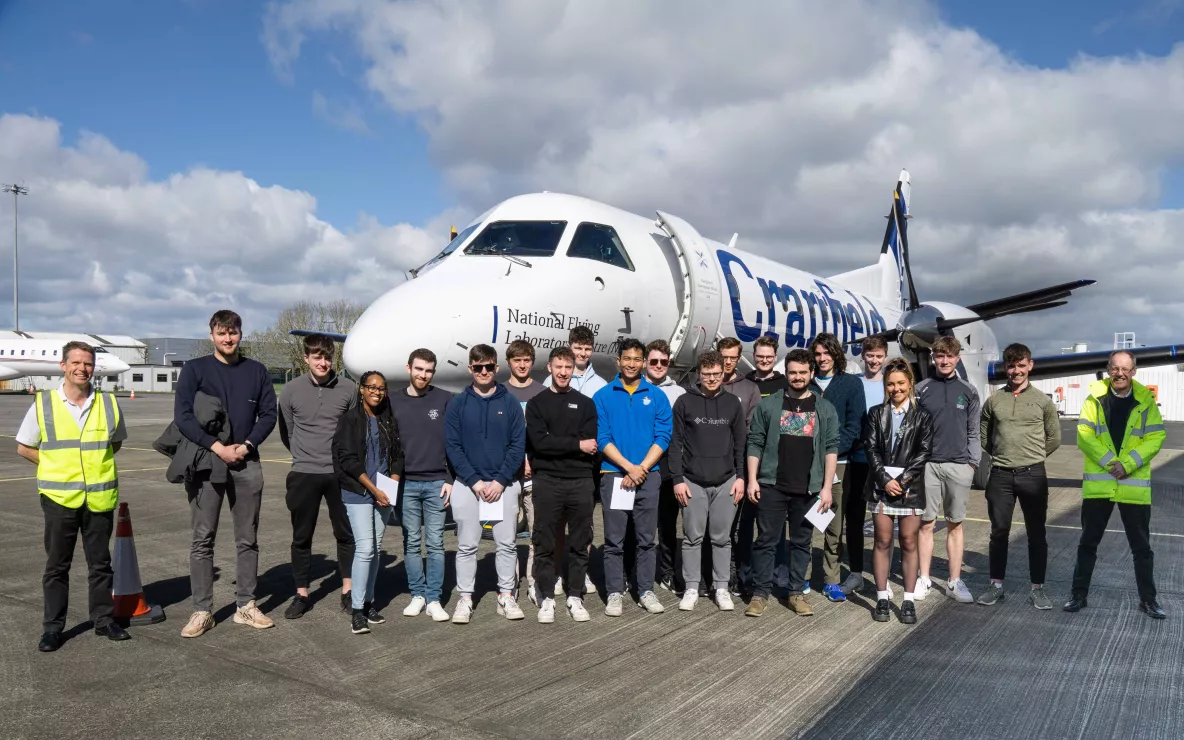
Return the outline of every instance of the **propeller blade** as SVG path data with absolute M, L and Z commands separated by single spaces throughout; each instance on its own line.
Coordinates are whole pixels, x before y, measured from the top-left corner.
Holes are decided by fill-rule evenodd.
M 945 331 L 979 321 L 987 321 L 997 318 L 1044 310 L 1067 305 L 1068 301 L 1062 300 L 1023 306 L 1000 312 L 976 317 L 942 320 L 937 323 L 938 331 Z
M 921 305 L 915 286 L 912 274 L 907 235 L 907 215 L 905 211 L 905 201 L 902 191 L 902 183 L 898 182 L 893 211 L 895 220 L 907 284 L 909 299 L 909 310 L 915 309 Z
M 897 341 L 900 330 L 897 328 L 865 337 L 844 342 L 844 346 L 849 346 L 860 345 L 866 339 L 872 337 L 877 337 L 882 339 L 887 343 L 891 343 Z
M 1057 300 L 1068 297 L 1072 291 L 1095 284 L 1096 280 L 1088 279 L 1082 279 L 1074 281 L 976 304 L 966 307 L 970 310 L 981 315 L 990 314 L 994 315 L 1022 306 Z

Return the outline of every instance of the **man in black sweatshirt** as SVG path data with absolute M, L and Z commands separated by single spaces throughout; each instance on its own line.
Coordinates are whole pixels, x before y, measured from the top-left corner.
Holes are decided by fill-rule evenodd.
M 567 609 L 576 622 L 588 621 L 590 617 L 581 600 L 593 527 L 592 522 L 597 456 L 597 412 L 593 400 L 572 389 L 570 383 L 576 359 L 568 347 L 558 347 L 551 351 L 548 363 L 551 381 L 549 390 L 531 397 L 526 406 L 527 453 L 530 460 L 534 483 L 535 524 L 532 535 L 535 551 L 535 579 L 541 599 L 538 620 L 541 624 L 554 622 L 556 566 L 555 539 L 565 520 L 567 525 Z
M 212 482 L 208 475 L 185 482 L 191 512 L 192 542 L 190 557 L 191 587 L 194 611 L 181 633 L 183 637 L 198 637 L 213 627 L 213 550 L 223 498 L 229 499 L 237 554 L 235 575 L 237 610 L 232 621 L 260 629 L 275 626 L 254 604 L 258 572 L 257 532 L 264 480 L 257 449 L 274 429 L 277 420 L 276 397 L 267 367 L 240 354 L 241 318 L 234 311 L 220 310 L 210 320 L 210 336 L 215 348 L 214 354 L 187 361 L 181 372 L 175 396 L 174 422 L 183 436 L 217 455 L 229 468 L 226 482 Z M 194 414 L 194 400 L 198 390 L 221 400 L 230 424 L 230 441 L 226 445 L 204 430 Z
M 747 436 L 745 411 L 740 398 L 723 390 L 723 359 L 717 351 L 701 353 L 698 360 L 698 383 L 677 399 L 673 408 L 673 427 L 669 461 L 675 496 L 682 508 L 684 535 L 682 549 L 683 578 L 688 585 L 679 604 L 680 610 L 691 611 L 700 597 L 697 588 L 701 575 L 701 548 L 705 533 L 709 533 L 711 542 L 713 591 L 719 610 L 732 611 L 734 607 L 728 587 L 731 552 L 731 528 L 736 504 L 745 493 L 743 474 Z

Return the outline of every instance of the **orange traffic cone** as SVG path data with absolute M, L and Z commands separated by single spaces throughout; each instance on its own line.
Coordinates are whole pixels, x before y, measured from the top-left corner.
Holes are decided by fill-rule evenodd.
M 135 399 L 135 392 L 134 387 L 131 391 L 130 395 L 130 399 Z
M 165 620 L 165 613 L 160 606 L 147 604 L 143 593 L 128 504 L 120 502 L 117 518 L 113 568 L 114 574 L 113 589 L 114 615 L 117 620 L 127 620 L 130 625 L 154 624 Z

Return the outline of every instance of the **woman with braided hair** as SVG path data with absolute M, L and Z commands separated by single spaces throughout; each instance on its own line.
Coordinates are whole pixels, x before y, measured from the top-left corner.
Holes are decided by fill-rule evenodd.
M 380 563 L 379 553 L 386 524 L 393 510 L 392 502 L 376 484 L 380 473 L 398 481 L 402 471 L 404 458 L 396 422 L 389 406 L 385 376 L 376 371 L 363 373 L 359 382 L 360 403 L 342 415 L 332 442 L 334 466 L 355 539 L 355 552 L 352 567 L 352 633 L 357 634 L 369 633 L 369 624 L 382 624 L 385 620 L 373 605 L 375 586 Z

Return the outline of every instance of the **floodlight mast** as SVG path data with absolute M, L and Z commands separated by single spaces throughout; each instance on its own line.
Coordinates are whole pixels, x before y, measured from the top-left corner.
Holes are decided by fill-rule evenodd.
M 14 288 L 14 307 L 13 311 L 14 325 L 14 331 L 20 332 L 19 323 L 19 233 L 18 196 L 29 194 L 29 189 L 18 184 L 4 184 L 0 190 L 5 193 L 12 193 L 14 201 L 14 272 L 13 276 Z

